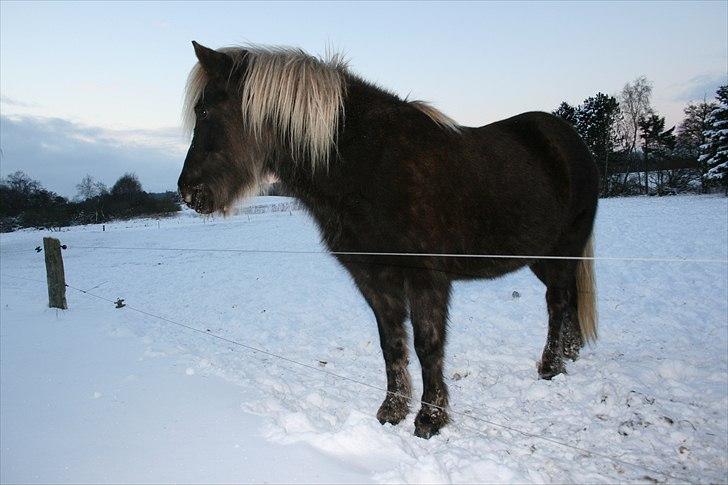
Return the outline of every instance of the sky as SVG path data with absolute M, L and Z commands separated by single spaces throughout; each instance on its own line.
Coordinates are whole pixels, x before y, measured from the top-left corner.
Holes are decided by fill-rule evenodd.
M 654 84 L 652 107 L 667 118 L 668 126 L 679 123 L 686 103 L 713 97 L 716 88 L 728 81 L 728 2 L 484 2 L 356 2 L 235 3 L 231 2 L 63 2 L 37 3 L 1 1 L 0 10 L 0 177 L 21 169 L 53 191 L 69 197 L 75 195 L 75 186 L 87 173 L 110 185 L 124 172 L 136 172 L 147 191 L 174 190 L 188 144 L 180 129 L 184 83 L 195 58 L 190 42 L 194 40 L 214 48 L 248 42 L 300 47 L 312 54 L 322 54 L 329 48 L 346 53 L 352 71 L 401 95 L 429 101 L 461 124 L 477 126 L 531 110 L 553 111 L 562 100 L 575 105 L 598 92 L 616 95 L 626 83 L 643 74 Z

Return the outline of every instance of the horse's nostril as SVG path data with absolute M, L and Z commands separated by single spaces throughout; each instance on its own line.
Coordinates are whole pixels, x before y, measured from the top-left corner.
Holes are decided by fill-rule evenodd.
M 192 195 L 193 189 L 187 184 L 180 181 L 178 184 L 178 192 L 181 198 L 185 203 L 189 205 L 192 200 Z

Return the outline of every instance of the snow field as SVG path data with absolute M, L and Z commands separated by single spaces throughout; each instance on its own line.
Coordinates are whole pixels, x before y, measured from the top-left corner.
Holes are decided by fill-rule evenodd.
M 568 373 L 548 382 L 537 379 L 536 365 L 546 337 L 544 287 L 526 269 L 494 281 L 457 283 L 453 292 L 445 370 L 453 410 L 646 467 L 635 468 L 453 413 L 451 425 L 429 441 L 412 437 L 414 410 L 400 426 L 380 426 L 374 415 L 385 393 L 213 339 L 69 290 L 69 311 L 47 310 L 43 256 L 32 251 L 46 233 L 23 231 L 2 236 L 0 243 L 1 335 L 2 481 L 216 481 L 535 482 L 693 481 L 726 482 L 728 476 L 728 264 L 598 261 L 600 328 L 599 344 L 583 350 L 581 360 L 567 364 Z M 80 249 L 73 246 L 289 250 L 322 250 L 314 222 L 302 211 L 291 210 L 203 220 L 186 212 L 173 219 L 135 221 L 80 227 L 52 234 L 70 247 L 63 253 L 68 283 L 110 299 L 124 298 L 130 306 L 385 389 L 386 383 L 374 317 L 344 271 L 327 255 Z M 602 199 L 596 227 L 596 256 L 728 259 L 728 200 L 722 197 L 691 197 Z M 410 360 L 416 397 L 422 391 L 415 357 Z M 257 199 L 253 205 L 282 204 L 282 198 Z M 104 429 L 103 439 L 92 431 Z

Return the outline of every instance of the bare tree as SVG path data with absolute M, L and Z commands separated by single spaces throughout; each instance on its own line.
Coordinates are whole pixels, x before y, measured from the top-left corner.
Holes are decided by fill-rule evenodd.
M 77 192 L 77 196 L 79 200 L 86 200 L 98 195 L 96 185 L 97 183 L 93 177 L 89 175 L 86 175 L 79 184 L 76 185 Z
M 619 100 L 621 115 L 620 124 L 618 128 L 624 148 L 628 156 L 632 154 L 637 150 L 638 146 L 640 128 L 639 124 L 640 120 L 647 117 L 652 114 L 652 109 L 650 105 L 650 100 L 652 93 L 652 84 L 644 75 L 638 77 L 633 81 L 625 84 L 619 96 Z M 628 166 L 624 176 L 626 181 L 632 170 Z M 644 167 L 645 179 L 645 186 L 647 186 L 647 166 Z M 636 172 L 639 174 L 640 170 L 635 167 Z M 631 160 L 635 157 L 627 157 Z
M 704 133 L 709 127 L 709 117 L 712 111 L 719 106 L 715 103 L 704 100 L 701 102 L 688 104 L 684 110 L 685 117 L 677 129 L 677 139 L 678 147 L 685 152 L 696 156 L 699 152 L 700 146 L 706 143 L 706 137 Z
M 625 84 L 618 98 L 622 115 L 619 129 L 626 149 L 630 154 L 637 149 L 638 137 L 640 129 L 639 124 L 639 120 L 648 116 L 652 111 L 650 104 L 650 100 L 652 93 L 652 83 L 644 76 L 640 76 L 633 81 Z
M 109 194 L 109 190 L 106 185 L 102 182 L 97 180 L 94 184 L 94 188 L 96 192 L 96 196 L 97 195 L 101 196 Z
M 21 171 L 17 171 L 7 176 L 4 180 L 0 181 L 3 184 L 27 197 L 31 194 L 40 190 L 41 186 L 39 182 L 30 178 L 28 175 Z
M 684 110 L 685 118 L 677 129 L 677 148 L 680 155 L 691 158 L 696 160 L 697 165 L 701 178 L 701 186 L 702 190 L 706 189 L 705 184 L 706 180 L 704 177 L 708 170 L 708 167 L 704 160 L 699 160 L 699 156 L 701 152 L 701 147 L 708 142 L 706 133 L 710 128 L 710 113 L 719 106 L 713 102 L 709 102 L 704 98 L 702 102 L 696 103 L 690 103 Z

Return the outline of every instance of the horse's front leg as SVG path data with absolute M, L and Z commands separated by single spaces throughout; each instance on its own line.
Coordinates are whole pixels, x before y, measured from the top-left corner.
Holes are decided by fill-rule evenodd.
M 415 435 L 427 439 L 436 434 L 449 420 L 446 409 L 448 405 L 448 392 L 443 377 L 444 348 L 446 337 L 446 327 L 451 284 L 447 281 L 435 277 L 430 279 L 413 279 L 408 286 L 411 316 L 414 332 L 414 344 L 421 365 L 423 385 L 422 406 L 415 420 Z
M 409 372 L 407 368 L 408 362 L 406 336 L 404 325 L 406 317 L 406 312 L 398 312 L 382 318 L 377 317 L 377 323 L 379 328 L 380 342 L 385 362 L 387 379 L 387 394 L 377 413 L 377 418 L 381 424 L 390 423 L 395 425 L 405 418 L 409 411 L 411 392 L 411 382 Z
M 361 265 L 361 267 L 349 267 L 356 284 L 372 309 L 378 325 L 381 347 L 386 367 L 387 385 L 387 394 L 377 413 L 377 419 L 382 423 L 397 424 L 408 415 L 411 395 L 411 383 L 408 369 L 407 334 L 405 328 L 407 313 L 403 280 L 397 271 L 385 269 L 372 271 L 370 265 Z

